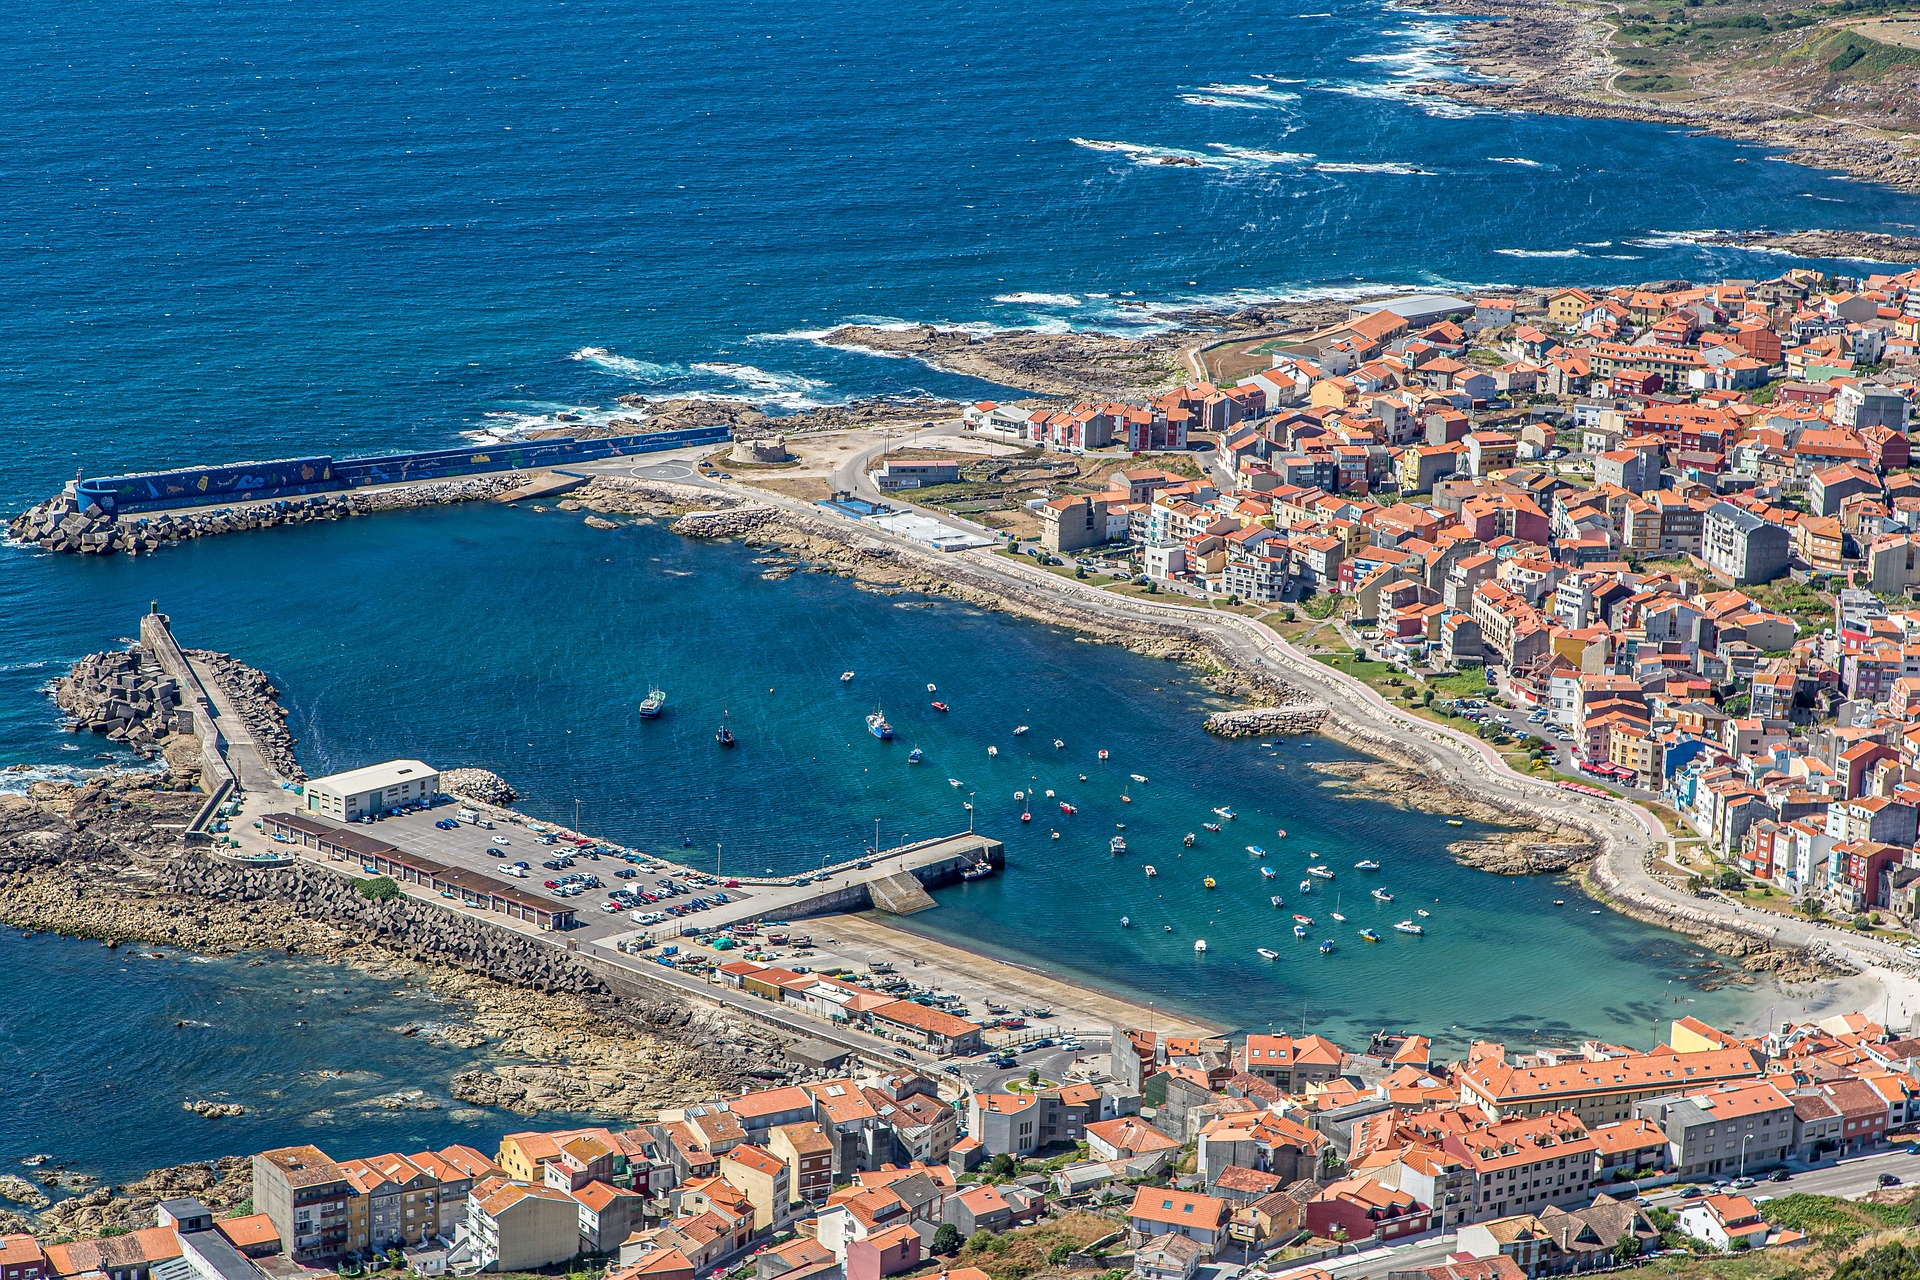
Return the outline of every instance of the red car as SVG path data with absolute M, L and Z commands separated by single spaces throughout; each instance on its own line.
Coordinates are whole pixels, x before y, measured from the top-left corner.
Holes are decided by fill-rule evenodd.
M 735 888 L 739 887 L 739 880 L 730 878 L 723 881 L 723 886 L 727 888 Z
M 544 882 L 544 887 L 551 889 L 559 887 L 559 882 L 556 880 L 548 880 Z

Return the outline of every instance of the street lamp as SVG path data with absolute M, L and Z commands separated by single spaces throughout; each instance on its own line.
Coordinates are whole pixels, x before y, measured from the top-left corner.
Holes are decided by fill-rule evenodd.
M 1737 1176 L 1744 1177 L 1744 1163 L 1747 1144 L 1751 1141 L 1754 1135 L 1748 1134 L 1742 1137 L 1740 1148 L 1738 1170 Z

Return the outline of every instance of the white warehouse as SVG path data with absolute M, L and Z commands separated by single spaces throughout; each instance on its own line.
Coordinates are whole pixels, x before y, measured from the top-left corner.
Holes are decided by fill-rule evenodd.
M 304 786 L 305 807 L 308 812 L 340 822 L 353 822 L 366 815 L 378 814 L 409 803 L 430 803 L 439 793 L 439 772 L 420 760 L 395 760 L 310 780 Z

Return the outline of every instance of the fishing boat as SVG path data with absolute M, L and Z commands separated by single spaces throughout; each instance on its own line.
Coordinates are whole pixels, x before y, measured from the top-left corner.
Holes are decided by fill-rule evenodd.
M 1276 873 L 1271 867 L 1263 865 L 1259 870 L 1263 878 L 1270 879 L 1275 878 Z
M 962 880 L 974 880 L 984 878 L 992 874 L 994 869 L 990 862 L 982 861 L 962 870 L 961 875 Z
M 1463 827 L 1465 823 L 1461 819 L 1447 819 L 1445 824 L 1454 827 Z
M 893 735 L 892 727 L 886 720 L 882 712 L 878 708 L 866 718 L 867 726 L 871 734 L 877 739 L 885 741 L 891 739 Z
M 1430 914 L 1425 908 L 1415 910 L 1417 916 L 1424 918 L 1430 918 Z
M 728 712 L 723 709 L 723 723 L 716 731 L 715 736 L 716 743 L 723 748 L 733 748 L 736 743 L 735 737 L 729 726 L 728 719 Z
M 1425 931 L 1424 927 L 1409 918 L 1397 923 L 1393 926 L 1396 931 L 1413 935 L 1424 935 Z
M 1230 808 L 1231 807 L 1221 806 L 1213 809 L 1213 812 L 1224 820 L 1231 820 L 1236 816 Z
M 922 750 L 916 747 L 911 750 L 907 759 L 908 764 L 917 764 L 922 762 L 923 756 Z
M 1196 841 L 1196 837 L 1194 833 L 1187 833 L 1183 838 L 1183 844 L 1187 847 L 1193 847 Z
M 1170 933 L 1174 931 L 1171 925 L 1163 925 L 1163 933 Z
M 1116 835 L 1109 840 L 1109 854 L 1120 855 L 1127 852 L 1127 846 L 1124 837 Z
M 1393 894 L 1385 890 L 1377 888 L 1371 891 L 1371 896 L 1381 902 L 1391 902 L 1395 899 Z
M 930 693 L 937 691 L 935 683 L 929 682 L 926 687 L 927 691 Z
M 987 752 L 990 758 L 997 757 L 999 753 L 997 747 L 993 745 L 988 745 Z
M 1308 932 L 1306 926 L 1297 924 L 1293 926 L 1294 936 L 1299 939 L 1305 939 Z
M 1380 870 L 1380 862 L 1370 859 L 1364 859 L 1354 864 L 1356 870 L 1372 872 Z
M 1203 823 L 1204 829 L 1214 833 L 1220 832 L 1222 828 L 1218 823 L 1210 823 Z
M 1071 815 L 1077 812 L 1076 807 L 1068 802 L 1062 801 L 1059 805 L 1060 811 L 1064 814 Z
M 1303 879 L 1297 886 L 1299 892 L 1303 894 L 1308 894 L 1312 893 L 1313 883 L 1310 879 Z
M 1370 943 L 1377 943 L 1380 939 L 1376 931 L 1370 928 L 1364 928 L 1357 932 L 1361 938 Z
M 1120 919 L 1120 925 L 1124 928 L 1130 927 L 1130 917 L 1123 915 Z
M 1284 898 L 1278 894 L 1270 896 L 1270 904 L 1277 909 L 1284 906 Z
M 1128 776 L 1136 783 L 1145 784 L 1148 782 L 1148 777 L 1137 773 L 1132 773 Z
M 1315 865 L 1307 868 L 1307 874 L 1313 877 L 1326 880 L 1331 880 L 1335 878 L 1335 873 L 1323 865 Z
M 1013 731 L 1013 736 L 1022 736 L 1029 732 L 1029 726 L 1025 725 L 1019 725 Z
M 1050 832 L 1050 838 L 1054 840 L 1060 839 L 1060 834 L 1056 829 Z
M 1312 926 L 1314 922 L 1312 917 L 1302 914 L 1296 914 L 1292 917 L 1297 923 L 1306 926 Z
M 1203 886 L 1209 890 L 1216 888 L 1216 881 L 1214 877 L 1208 876 L 1203 879 Z
M 1265 855 L 1265 850 L 1259 845 L 1250 845 L 1245 846 L 1246 852 L 1253 856 L 1260 857 Z
M 1556 907 L 1565 905 L 1564 900 L 1556 899 L 1552 901 L 1552 905 L 1556 906 Z
M 839 679 L 843 683 L 849 683 L 855 678 L 855 672 L 851 670 L 841 672 Z
M 957 789 L 963 786 L 962 782 L 956 778 L 949 777 L 947 780 L 951 786 Z
M 1319 949 L 1322 954 L 1331 954 L 1335 949 L 1334 943 L 1330 940 L 1323 940 L 1319 946 Z
M 1262 958 L 1269 961 L 1275 961 L 1279 958 L 1279 954 L 1275 951 L 1265 947 L 1256 947 L 1256 953 Z
M 949 706 L 945 701 L 935 700 L 929 705 L 935 710 L 944 713 L 949 711 Z
M 1110 752 L 1107 749 L 1103 748 L 1098 750 L 1097 754 L 1097 758 L 1102 761 L 1109 759 Z
M 1194 944 L 1194 949 L 1196 953 L 1205 953 L 1209 947 L 1204 939 L 1197 939 Z
M 1053 740 L 1053 748 L 1060 749 L 1064 748 L 1064 741 L 1057 738 Z
M 664 691 L 657 688 L 651 688 L 648 695 L 638 706 L 638 715 L 645 719 L 657 718 L 663 711 L 667 696 Z
M 1157 877 L 1157 868 L 1152 864 L 1146 864 L 1144 867 L 1144 874 L 1148 877 Z

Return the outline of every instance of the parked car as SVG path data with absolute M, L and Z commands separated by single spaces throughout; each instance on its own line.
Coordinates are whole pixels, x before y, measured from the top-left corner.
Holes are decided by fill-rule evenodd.
M 1776 1182 L 1784 1182 L 1789 1180 L 1791 1176 L 1788 1170 L 1782 1168 L 1774 1171 L 1769 1177 L 1769 1181 Z
M 1758 1179 L 1751 1177 L 1742 1176 L 1735 1179 L 1730 1185 L 1735 1190 L 1745 1190 L 1758 1185 Z
M 1902 1180 L 1899 1175 L 1891 1173 L 1881 1173 L 1877 1180 L 1877 1185 L 1882 1188 L 1898 1186 L 1902 1184 Z
M 492 844 L 498 846 L 505 846 L 511 844 L 510 839 L 504 836 L 496 835 L 490 838 Z

